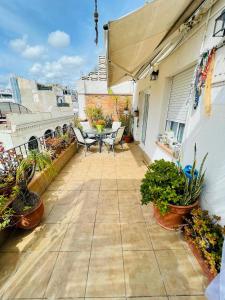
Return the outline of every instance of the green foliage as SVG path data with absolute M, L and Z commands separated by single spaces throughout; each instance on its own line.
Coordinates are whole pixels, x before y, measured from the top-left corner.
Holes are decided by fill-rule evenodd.
M 33 166 L 34 166 L 34 168 L 40 171 L 41 171 L 48 167 L 49 169 L 53 171 L 52 166 L 51 152 L 46 150 L 45 151 L 31 150 L 29 153 L 29 155 L 21 161 L 17 169 L 16 178 L 17 183 L 22 180 L 27 180 L 27 170 Z
M 185 176 L 181 170 L 172 162 L 166 161 L 162 159 L 157 161 L 156 161 L 149 166 L 141 185 L 142 204 L 147 204 L 152 201 L 159 209 L 162 214 L 164 214 L 169 210 L 168 204 L 172 204 L 179 205 L 182 200 L 184 187 L 185 183 Z
M 103 112 L 101 107 L 87 107 L 85 111 L 86 114 L 88 118 L 91 122 L 96 122 L 97 120 L 104 119 Z
M 194 174 L 196 167 L 197 162 L 196 161 L 196 146 L 195 144 L 194 155 L 194 159 L 191 170 L 190 178 L 187 178 L 180 165 L 181 164 L 176 165 L 175 163 L 162 160 L 157 161 L 150 165 L 144 179 L 143 178 L 141 187 L 142 199 L 142 204 L 147 204 L 152 201 L 160 210 L 161 214 L 165 214 L 169 209 L 169 204 L 173 204 L 179 206 L 187 206 L 192 204 L 196 202 L 199 197 L 201 193 L 204 181 L 205 173 L 203 170 L 204 164 L 208 154 L 205 155 L 201 163 L 199 171 L 197 175 Z
M 1 195 L 0 196 L 0 211 L 3 209 L 8 200 L 5 196 Z
M 79 117 L 74 117 L 73 124 L 74 122 L 74 127 L 76 128 L 80 128 L 78 129 L 82 130 L 82 125 L 80 123 L 81 119 L 80 121 Z
M 217 274 L 217 272 L 220 272 L 222 253 L 222 250 L 224 238 L 223 236 L 225 233 L 225 227 L 220 226 L 218 223 L 221 217 L 214 216 L 210 216 L 207 211 L 202 210 L 200 209 L 194 209 L 191 213 L 190 217 L 186 220 L 187 224 L 184 228 L 184 235 L 186 240 L 190 241 L 199 249 L 202 256 L 204 258 L 208 265 L 212 274 Z
M 195 143 L 194 152 L 194 158 L 191 173 L 191 179 L 186 178 L 185 188 L 184 191 L 184 196 L 181 205 L 188 205 L 195 202 L 199 197 L 201 193 L 204 181 L 205 175 L 205 169 L 203 172 L 203 169 L 208 153 L 205 155 L 201 163 L 199 171 L 197 176 L 194 175 L 194 170 L 195 172 L 197 162 L 196 159 L 197 149 Z
M 112 121 L 112 116 L 108 115 L 106 115 L 104 119 L 105 121 L 105 127 L 107 128 L 111 128 L 112 127 L 113 119 Z
M 8 208 L 5 209 L 2 213 L 0 217 L 0 230 L 2 230 L 8 227 L 9 226 L 14 215 L 14 211 L 13 209 L 8 207 Z
M 130 136 L 131 134 L 131 114 L 125 115 L 126 114 L 122 114 L 119 116 L 119 120 L 121 123 L 122 128 L 124 126 L 125 126 L 125 130 L 124 134 Z

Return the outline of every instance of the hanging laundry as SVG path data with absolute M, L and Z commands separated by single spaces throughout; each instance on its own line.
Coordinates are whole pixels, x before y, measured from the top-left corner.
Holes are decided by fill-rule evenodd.
M 205 112 L 209 117 L 211 114 L 211 89 L 212 79 L 214 67 L 215 61 L 215 56 L 216 50 L 217 49 L 213 48 L 209 56 L 208 61 L 205 85 L 204 103 Z
M 195 97 L 194 108 L 195 110 L 198 106 L 200 97 L 202 93 L 202 90 L 206 80 L 210 65 L 212 58 L 213 53 L 215 53 L 216 49 L 217 48 L 213 48 L 213 49 L 207 51 L 202 54 L 197 67 L 196 69 L 195 78 L 194 88 L 195 92 Z

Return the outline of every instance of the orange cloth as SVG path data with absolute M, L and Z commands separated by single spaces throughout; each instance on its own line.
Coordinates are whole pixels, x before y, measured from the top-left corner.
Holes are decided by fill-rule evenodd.
M 204 103 L 204 107 L 206 115 L 210 116 L 211 114 L 212 109 L 211 100 L 211 89 L 212 79 L 215 62 L 215 55 L 216 51 L 217 50 L 213 49 L 211 55 L 210 61 L 209 63 L 207 75 L 205 83 Z

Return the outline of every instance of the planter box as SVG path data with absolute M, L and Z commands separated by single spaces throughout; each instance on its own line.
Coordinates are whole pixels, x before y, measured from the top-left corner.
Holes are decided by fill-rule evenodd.
M 61 153 L 53 162 L 53 165 L 54 171 L 49 171 L 49 167 L 43 171 L 36 174 L 35 175 L 31 181 L 28 186 L 29 190 L 36 193 L 40 195 L 42 195 L 54 179 L 67 163 L 74 155 L 76 153 L 77 149 L 77 145 L 76 143 L 72 143 L 69 147 L 62 152 Z
M 208 265 L 205 260 L 202 256 L 200 251 L 191 241 L 187 241 L 189 247 L 196 258 L 199 264 L 200 265 L 203 272 L 208 279 L 209 284 L 214 278 L 215 278 L 217 274 L 215 274 L 211 273 Z

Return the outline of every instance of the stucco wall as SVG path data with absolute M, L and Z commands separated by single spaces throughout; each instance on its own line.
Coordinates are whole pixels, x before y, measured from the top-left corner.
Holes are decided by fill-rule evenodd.
M 207 117 L 204 112 L 204 108 L 203 99 L 200 99 L 200 105 L 196 111 L 192 110 L 193 104 L 193 97 L 190 97 L 189 112 L 189 116 L 186 124 L 184 141 L 183 142 L 183 164 L 192 163 L 194 143 L 197 143 L 199 161 L 207 151 L 209 154 L 207 161 L 207 170 L 206 183 L 202 197 L 202 206 L 210 211 L 222 217 L 222 223 L 225 223 L 225 161 L 224 157 L 225 141 L 224 137 L 225 127 L 225 80 L 225 46 L 217 51 L 216 56 L 216 60 L 214 72 L 212 92 L 212 113 L 211 117 Z M 141 144 L 142 149 L 148 154 L 151 159 L 155 159 L 164 158 L 169 160 L 173 159 L 155 144 L 158 134 L 164 132 L 168 105 L 171 77 L 180 72 L 195 64 L 199 58 L 200 52 L 206 49 L 211 48 L 221 40 L 212 36 L 215 19 L 221 12 L 225 2 L 221 0 L 211 9 L 209 22 L 206 28 L 205 22 L 207 15 L 198 26 L 191 31 L 185 43 L 181 46 L 171 55 L 164 60 L 159 66 L 159 77 L 157 81 L 152 82 L 147 78 L 138 81 L 135 88 L 134 104 L 134 108 L 139 107 L 140 113 L 139 127 L 135 131 L 136 136 L 140 138 L 140 134 L 142 126 L 142 113 L 143 101 L 142 92 L 147 90 L 150 94 L 150 99 L 148 119 L 147 136 L 145 145 Z

